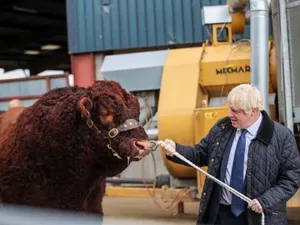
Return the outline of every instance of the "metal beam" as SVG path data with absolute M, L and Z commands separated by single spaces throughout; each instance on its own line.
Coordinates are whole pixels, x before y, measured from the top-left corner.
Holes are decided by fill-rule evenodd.
M 57 69 L 70 70 L 70 57 L 67 52 L 63 53 L 53 53 L 46 56 L 41 57 L 40 55 L 32 56 L 23 56 L 9 57 L 1 55 L 0 56 L 0 68 L 4 68 L 6 70 L 10 70 L 22 68 L 23 69 L 30 69 L 32 74 L 36 74 L 42 71 L 49 69 Z
M 14 12 L 22 12 L 26 13 L 33 14 L 47 18 L 54 19 L 52 18 L 66 20 L 66 5 L 65 1 L 60 1 L 58 2 L 46 0 L 27 0 L 13 5 L 9 8 L 7 8 L 7 10 L 11 10 Z
M 26 55 L 22 54 L 24 55 L 16 55 L 14 56 L 10 55 L 12 56 L 6 55 L 0 55 L 0 60 L 9 60 L 29 62 L 34 60 L 36 57 L 37 56 L 30 55 Z
M 7 29 L 12 29 L 10 28 L 17 29 L 27 32 L 38 32 L 41 30 L 46 30 L 45 26 L 39 25 L 34 25 L 24 24 L 18 23 L 14 21 L 1 21 L 1 18 L 0 21 L 0 28 Z M 63 31 L 66 32 L 66 25 L 65 23 L 61 23 L 48 27 L 52 27 L 54 33 L 58 33 Z M 62 24 L 65 25 L 65 26 L 61 26 Z M 55 26 L 55 30 L 54 28 Z
M 0 41 L 0 52 L 4 53 L 11 52 L 14 48 L 17 52 L 21 52 L 28 49 L 29 48 L 33 48 L 29 50 L 39 50 L 39 47 L 46 44 L 56 44 L 61 45 L 63 49 L 67 49 L 67 36 L 65 36 L 65 38 L 61 40 L 51 40 L 51 36 L 46 37 L 33 36 L 29 37 L 22 37 L 22 39 L 16 39 L 18 38 L 10 39 L 5 39 L 2 37 Z
M 16 60 L 3 60 L 5 59 L 1 60 L 0 58 L 0 68 L 5 68 L 3 69 L 10 68 L 26 68 L 25 65 L 26 67 L 27 63 L 26 61 Z
M 21 18 L 25 20 L 31 20 L 35 19 L 42 20 L 49 22 L 50 24 L 53 23 L 59 23 L 63 21 L 66 21 L 66 14 L 62 15 L 63 16 L 58 16 L 54 14 L 46 13 L 38 13 L 40 12 L 29 14 L 31 13 L 26 12 L 13 10 L 13 8 L 7 8 L 9 9 L 2 10 L 0 9 L 2 11 L 1 13 L 1 17 L 7 18 Z
M 281 54 L 281 62 L 280 60 L 282 71 L 281 71 L 283 82 L 284 91 L 285 117 L 285 124 L 293 133 L 294 131 L 293 106 L 292 84 L 291 73 L 290 51 L 289 34 L 288 19 L 286 1 L 284 0 L 278 0 L 279 4 L 280 24 L 280 46 L 277 47 L 280 48 Z

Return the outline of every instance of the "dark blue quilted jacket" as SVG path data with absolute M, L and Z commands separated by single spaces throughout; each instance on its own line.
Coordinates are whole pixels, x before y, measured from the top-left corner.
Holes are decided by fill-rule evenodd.
M 245 195 L 252 199 L 256 198 L 261 204 L 264 210 L 265 216 L 265 225 L 273 225 L 278 224 L 283 225 L 287 225 L 286 202 L 294 195 L 298 189 L 300 184 L 300 158 L 296 143 L 294 136 L 290 130 L 276 122 L 270 120 L 266 112 L 262 110 L 263 119 L 257 135 L 250 143 L 248 155 L 248 161 L 246 177 L 246 186 Z M 184 146 L 177 143 L 176 148 L 178 152 L 198 166 L 208 166 L 208 172 L 217 178 L 219 172 L 223 154 L 227 143 L 231 135 L 236 130 L 232 126 L 229 118 L 227 117 L 217 122 L 205 138 L 204 138 L 195 146 Z M 212 191 L 216 183 L 210 179 L 206 179 L 201 198 L 197 225 L 204 224 L 212 224 L 216 214 L 216 209 L 211 202 L 214 199 Z M 247 215 L 248 225 L 261 225 L 261 215 L 247 209 L 246 211 Z M 175 157 L 166 157 L 171 161 L 184 164 L 182 161 Z

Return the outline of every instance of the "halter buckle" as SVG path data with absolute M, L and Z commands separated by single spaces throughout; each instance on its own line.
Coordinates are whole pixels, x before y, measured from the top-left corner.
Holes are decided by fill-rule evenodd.
M 89 128 L 92 128 L 94 126 L 94 122 L 91 120 L 87 120 L 87 122 L 86 122 Z
M 116 137 L 117 136 L 119 132 L 117 128 L 112 128 L 108 133 L 109 137 L 112 138 Z

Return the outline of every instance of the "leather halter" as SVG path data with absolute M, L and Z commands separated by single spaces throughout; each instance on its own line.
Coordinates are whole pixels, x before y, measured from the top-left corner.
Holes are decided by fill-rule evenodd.
M 119 133 L 130 130 L 137 128 L 141 126 L 138 121 L 137 121 L 134 119 L 127 119 L 127 120 L 116 128 L 112 128 L 108 133 L 108 134 L 111 139 L 117 136 Z
M 111 139 L 115 138 L 119 133 L 130 130 L 137 128 L 141 126 L 139 122 L 134 119 L 127 119 L 127 120 L 116 128 L 112 128 L 111 130 L 107 131 L 105 130 L 110 138 Z M 102 133 L 101 130 L 100 130 L 96 127 L 94 123 L 90 118 L 86 118 L 87 120 L 87 122 L 86 122 L 89 128 L 90 128 L 94 127 L 97 131 L 98 133 Z
M 122 159 L 118 153 L 111 147 L 111 140 L 116 137 L 119 133 L 141 127 L 141 125 L 137 120 L 133 119 L 128 119 L 123 123 L 117 127 L 110 130 L 109 131 L 105 130 L 107 132 L 110 139 L 109 140 L 109 144 L 107 144 L 107 148 L 111 150 L 114 156 L 115 156 L 120 159 Z M 86 110 L 86 115 L 84 115 L 82 112 L 81 117 L 84 118 L 85 116 L 86 120 L 87 125 L 89 128 L 93 128 L 94 127 L 98 133 L 102 133 L 102 131 L 98 129 L 97 125 L 96 127 L 93 121 L 90 117 L 90 113 Z

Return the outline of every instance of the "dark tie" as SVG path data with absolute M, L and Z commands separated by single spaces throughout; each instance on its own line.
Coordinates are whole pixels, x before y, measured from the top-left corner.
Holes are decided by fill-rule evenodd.
M 247 130 L 241 130 L 241 135 L 239 139 L 237 144 L 236 149 L 233 166 L 231 176 L 231 187 L 240 192 L 243 192 L 244 186 L 243 171 L 244 173 L 244 158 L 245 154 L 246 140 L 245 136 L 247 132 Z M 231 209 L 232 213 L 236 216 L 238 216 L 244 211 L 245 203 L 245 202 L 238 197 L 236 195 L 232 194 L 232 200 Z

